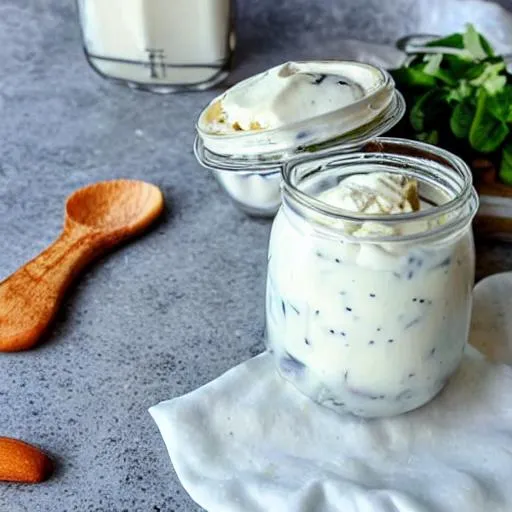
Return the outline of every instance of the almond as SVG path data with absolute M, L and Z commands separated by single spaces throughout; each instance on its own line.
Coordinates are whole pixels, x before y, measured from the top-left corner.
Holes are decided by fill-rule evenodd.
M 51 460 L 41 451 L 37 448 L 25 442 L 10 438 L 0 437 L 0 481 L 4 481 L 28 483 L 36 483 L 41 482 L 48 478 L 51 472 L 52 466 Z

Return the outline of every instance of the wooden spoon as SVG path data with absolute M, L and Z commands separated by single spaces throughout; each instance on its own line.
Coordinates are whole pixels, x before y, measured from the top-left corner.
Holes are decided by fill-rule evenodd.
M 163 209 L 163 195 L 156 186 L 141 181 L 125 180 L 115 180 L 96 183 L 76 191 L 67 198 L 63 231 L 54 243 L 43 252 L 0 283 L 0 351 L 17 351 L 31 348 L 44 332 L 54 317 L 67 288 L 82 268 L 103 253 L 126 239 L 140 233 L 158 217 Z

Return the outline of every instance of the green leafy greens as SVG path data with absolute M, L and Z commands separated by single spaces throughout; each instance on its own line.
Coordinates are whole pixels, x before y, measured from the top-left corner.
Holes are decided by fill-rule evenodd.
M 507 72 L 505 60 L 496 55 L 490 43 L 469 24 L 463 34 L 454 34 L 431 41 L 411 55 L 406 64 L 392 73 L 398 88 L 404 95 L 409 106 L 408 127 L 401 126 L 410 136 L 411 127 L 417 139 L 439 145 L 456 152 L 469 160 L 484 156 L 496 163 L 501 181 L 512 185 L 512 78 Z

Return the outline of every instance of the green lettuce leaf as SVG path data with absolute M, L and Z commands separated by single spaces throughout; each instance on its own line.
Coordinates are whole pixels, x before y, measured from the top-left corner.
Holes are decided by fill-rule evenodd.
M 472 101 L 468 99 L 465 99 L 457 104 L 454 109 L 450 118 L 450 127 L 454 135 L 458 138 L 467 138 L 469 134 L 472 123 L 475 116 L 476 110 L 475 106 Z
M 410 112 L 410 122 L 415 131 L 420 132 L 429 131 L 434 128 L 442 117 L 443 111 L 447 111 L 446 92 L 442 89 L 431 89 L 422 95 L 415 103 Z
M 512 140 L 503 147 L 501 162 L 499 172 L 499 177 L 504 184 L 512 185 Z
M 489 153 L 497 150 L 504 141 L 509 133 L 509 129 L 506 123 L 502 122 L 490 113 L 488 109 L 488 95 L 484 89 L 481 89 L 478 96 L 475 115 L 469 133 L 469 142 L 474 149 L 483 153 Z

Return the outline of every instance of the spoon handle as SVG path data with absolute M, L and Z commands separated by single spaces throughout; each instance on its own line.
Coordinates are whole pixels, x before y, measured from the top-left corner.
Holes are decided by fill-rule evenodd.
M 74 233 L 65 229 L 56 241 L 35 258 L 27 263 L 0 283 L 0 352 L 18 351 L 31 348 L 45 331 L 56 313 L 66 289 L 78 272 L 98 254 L 98 246 L 92 233 Z

